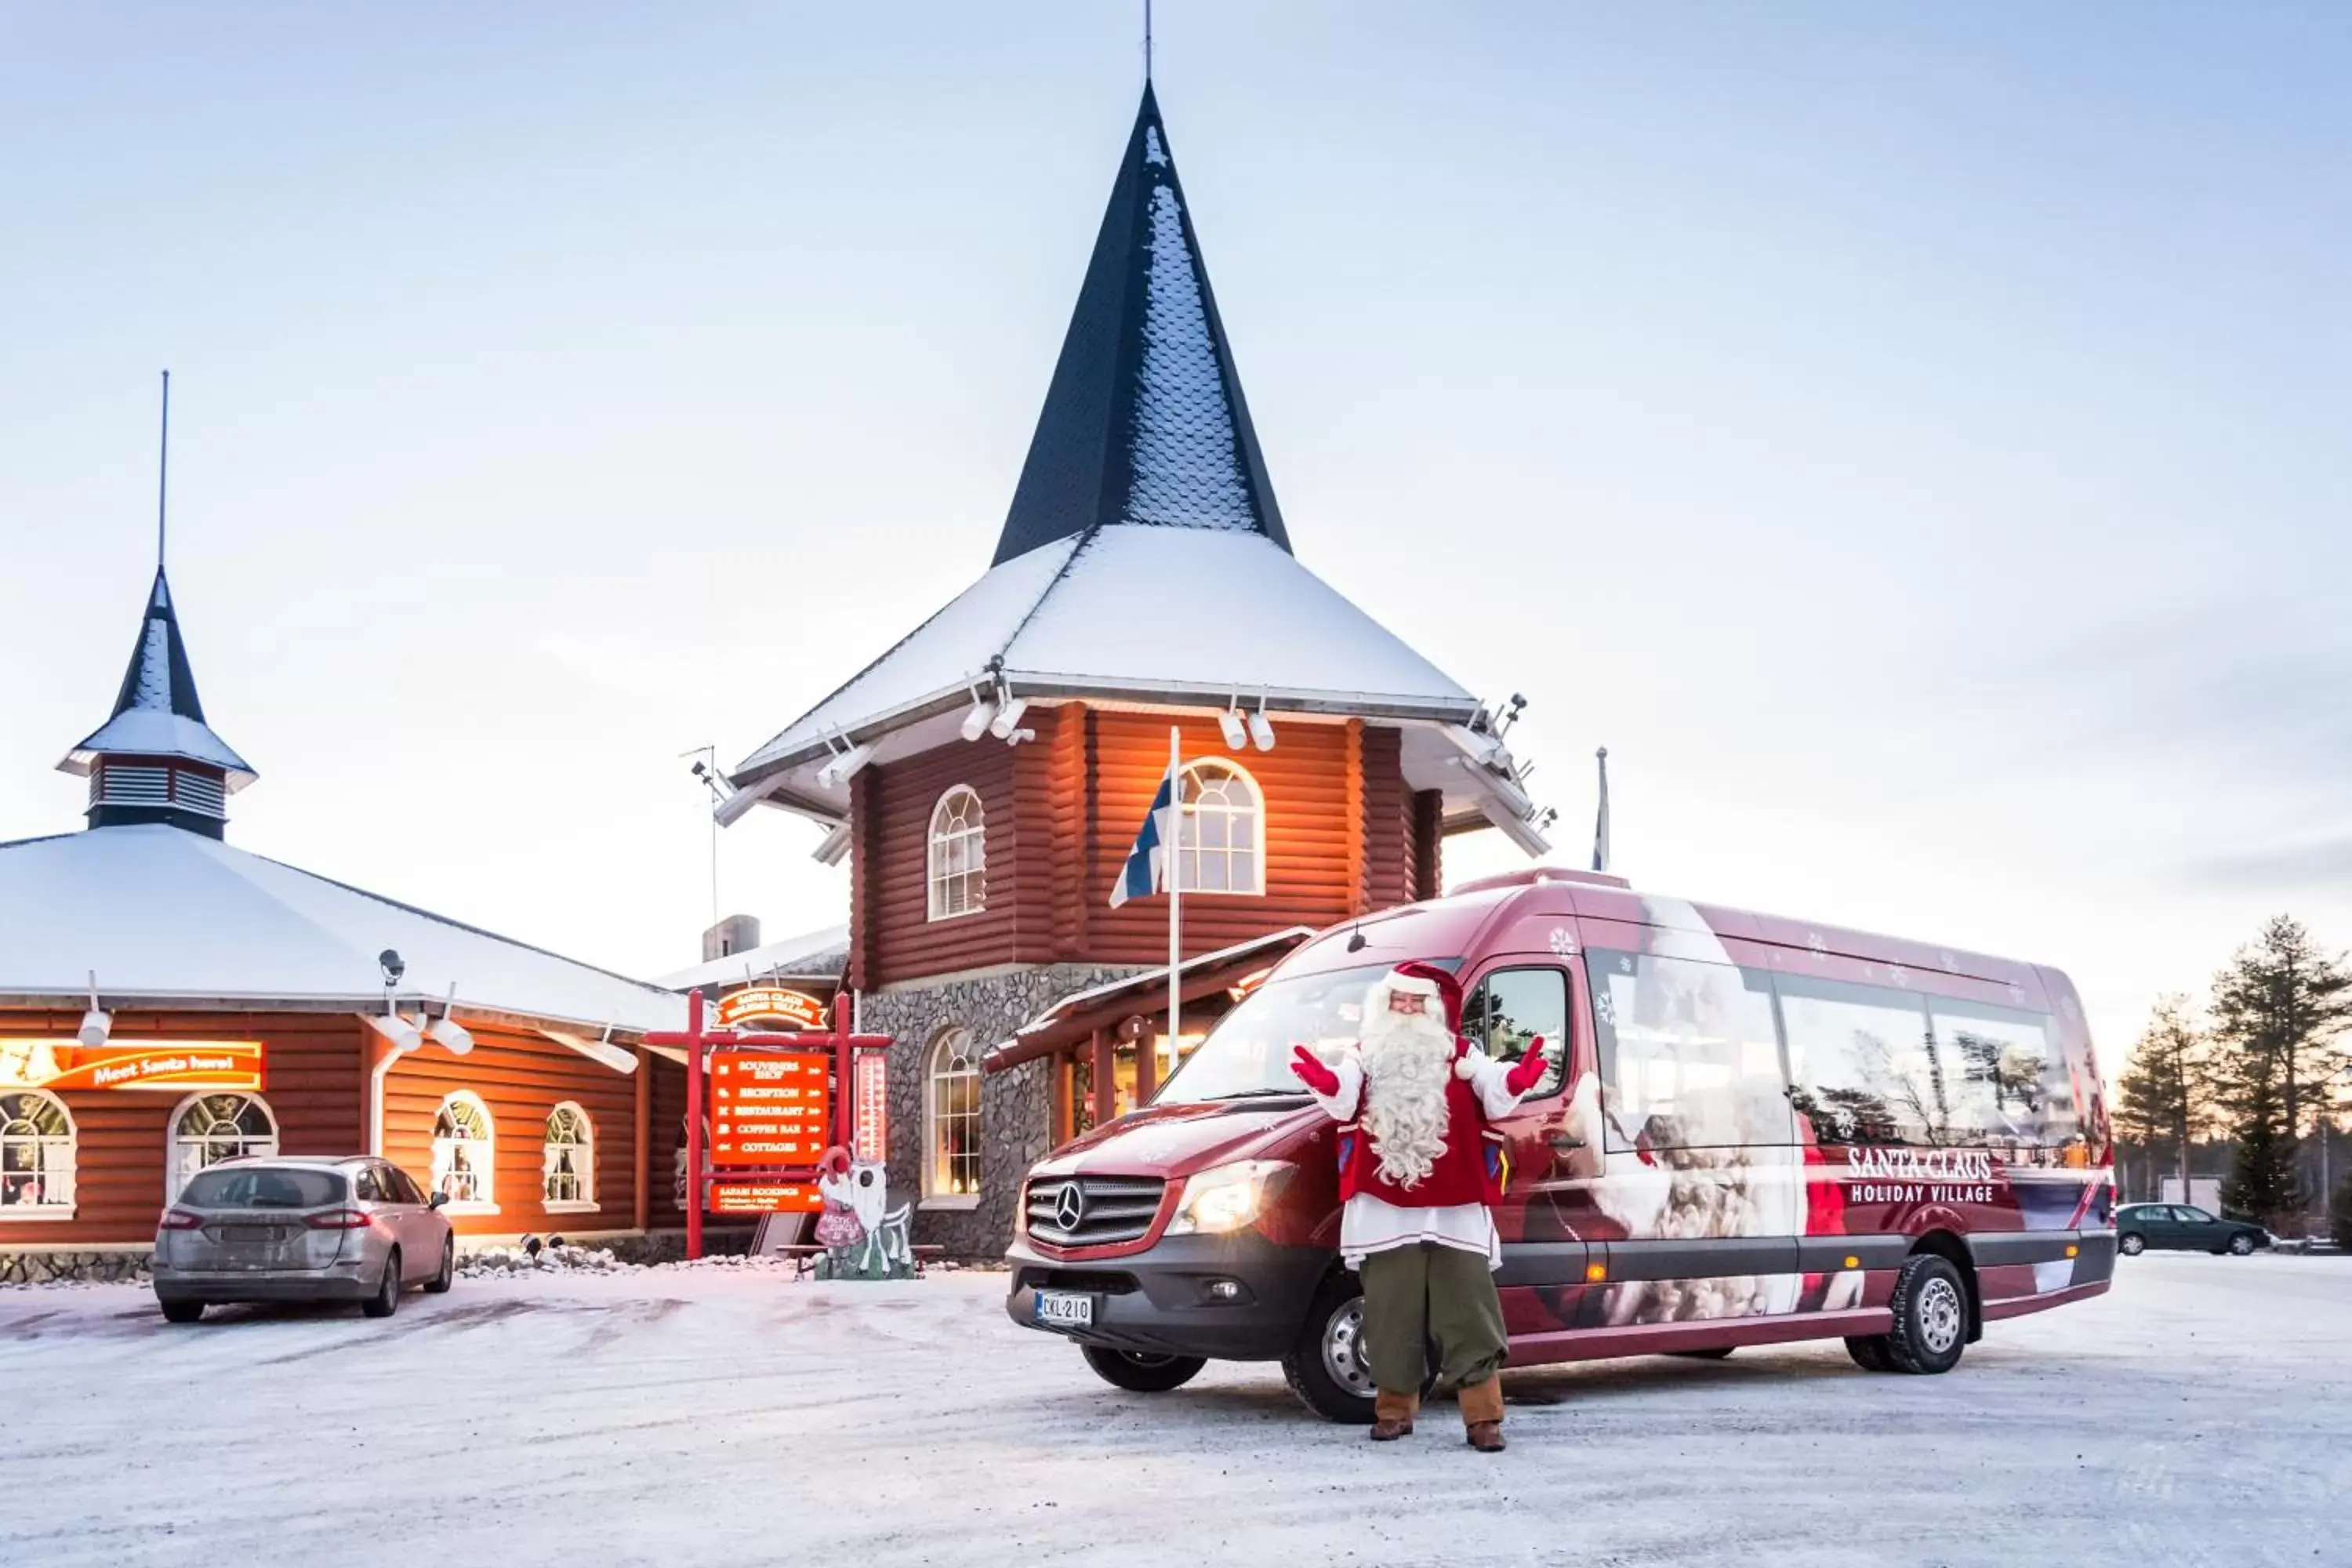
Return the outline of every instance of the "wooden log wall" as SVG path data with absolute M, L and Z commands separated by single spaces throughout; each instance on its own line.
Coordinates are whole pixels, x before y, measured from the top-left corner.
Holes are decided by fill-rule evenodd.
M 431 1185 L 433 1125 L 445 1097 L 461 1089 L 479 1095 L 493 1121 L 493 1201 L 498 1213 L 452 1215 L 459 1236 L 579 1233 L 631 1229 L 635 1210 L 635 1124 L 634 1079 L 537 1035 L 469 1026 L 477 1045 L 469 1054 L 457 1058 L 432 1046 L 400 1058 L 387 1073 L 384 1087 L 384 1154 L 424 1186 Z M 594 1212 L 550 1212 L 543 1201 L 543 1151 L 547 1120 L 553 1108 L 567 1101 L 578 1104 L 592 1121 Z
M 361 1024 L 349 1014 L 316 1015 L 177 1014 L 121 1011 L 115 1014 L 110 1040 L 127 1045 L 143 1039 L 262 1041 L 264 1047 L 264 1100 L 278 1121 L 280 1152 L 291 1154 L 341 1155 L 366 1152 L 360 1096 Z M 152 1243 L 164 1199 L 171 1119 L 194 1091 L 111 1090 L 62 1092 L 77 1132 L 75 1217 L 70 1220 L 7 1220 L 0 1210 L 0 1246 L 34 1247 Z M 72 1040 L 80 1014 L 0 1014 L 0 1034 Z

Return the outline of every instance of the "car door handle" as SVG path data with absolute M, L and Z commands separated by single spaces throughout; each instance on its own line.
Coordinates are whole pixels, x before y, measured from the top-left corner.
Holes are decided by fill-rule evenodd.
M 1560 1132 L 1550 1135 L 1547 1140 L 1548 1145 L 1556 1152 L 1566 1152 L 1579 1151 L 1587 1147 L 1587 1141 L 1575 1133 Z

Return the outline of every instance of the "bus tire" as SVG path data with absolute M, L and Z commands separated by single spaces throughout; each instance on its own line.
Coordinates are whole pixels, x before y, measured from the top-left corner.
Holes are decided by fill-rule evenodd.
M 1205 1358 L 1126 1352 L 1101 1346 L 1082 1345 L 1082 1353 L 1088 1366 L 1105 1381 L 1126 1391 L 1140 1393 L 1165 1393 L 1185 1384 L 1205 1366 Z
M 1851 1358 L 1857 1366 L 1867 1372 L 1883 1373 L 1892 1370 L 1886 1359 L 1886 1336 L 1847 1336 L 1843 1342 Z
M 1374 1386 L 1361 1349 L 1362 1290 L 1353 1274 L 1335 1274 L 1318 1289 L 1310 1305 L 1297 1340 L 1281 1363 L 1287 1385 L 1304 1405 L 1327 1420 L 1348 1425 L 1369 1425 L 1374 1418 Z
M 1958 1363 L 1966 1344 L 1969 1314 L 1968 1286 L 1957 1268 L 1948 1259 L 1934 1252 L 1912 1254 L 1897 1273 L 1892 1298 L 1895 1322 L 1885 1341 L 1886 1361 L 1891 1370 L 1911 1374 L 1935 1374 L 1947 1372 Z

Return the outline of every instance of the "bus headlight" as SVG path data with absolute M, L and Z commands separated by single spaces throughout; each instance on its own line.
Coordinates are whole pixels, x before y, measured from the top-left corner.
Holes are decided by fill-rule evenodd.
M 1165 1234 L 1224 1234 L 1238 1230 L 1255 1220 L 1296 1168 L 1285 1161 L 1255 1160 L 1234 1163 L 1208 1169 L 1187 1179 L 1183 1194 Z

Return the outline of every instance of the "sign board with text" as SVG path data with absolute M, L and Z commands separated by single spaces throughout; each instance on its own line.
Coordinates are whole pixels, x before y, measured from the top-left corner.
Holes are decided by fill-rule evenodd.
M 820 1053 L 728 1050 L 714 1056 L 709 1069 L 711 1138 L 710 1163 L 717 1167 L 814 1167 L 830 1142 L 829 1055 Z
M 822 1031 L 826 1027 L 825 1004 L 799 991 L 771 985 L 753 985 L 721 997 L 716 1009 L 719 1026 L 730 1028 L 751 1023 L 771 1023 L 799 1030 Z
M 0 1037 L 0 1089 L 100 1090 L 145 1089 L 163 1091 L 205 1089 L 259 1091 L 264 1088 L 264 1047 L 257 1041 L 125 1040 L 90 1048 L 73 1039 Z
M 814 1183 L 719 1180 L 710 1184 L 708 1213 L 729 1215 L 821 1212 L 823 1199 Z

